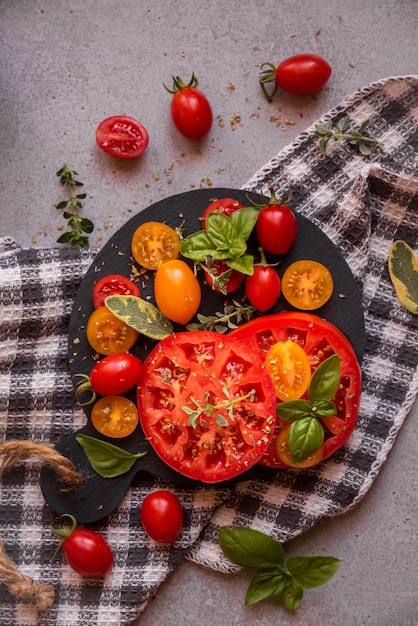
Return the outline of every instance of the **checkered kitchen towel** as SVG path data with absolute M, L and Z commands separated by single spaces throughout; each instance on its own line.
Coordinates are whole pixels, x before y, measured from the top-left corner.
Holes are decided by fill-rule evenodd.
M 401 307 L 394 294 L 387 272 L 388 249 L 394 240 L 403 239 L 416 251 L 418 244 L 418 77 L 397 77 L 379 81 L 357 92 L 318 121 L 337 120 L 348 114 L 356 127 L 369 118 L 368 132 L 384 142 L 384 152 L 364 158 L 349 144 L 343 152 L 330 142 L 326 154 L 320 152 L 313 128 L 308 129 L 250 179 L 244 189 L 267 192 L 268 184 L 273 184 L 278 193 L 292 189 L 294 207 L 324 230 L 342 251 L 362 289 L 366 323 L 366 344 L 363 362 L 363 393 L 358 424 L 346 446 L 317 468 L 301 471 L 279 471 L 272 481 L 246 481 L 231 489 L 204 488 L 182 489 L 167 485 L 177 492 L 186 510 L 185 527 L 178 541 L 170 548 L 156 546 L 147 538 L 138 521 L 138 508 L 145 494 L 161 484 L 157 479 L 134 483 L 119 507 L 104 522 L 92 525 L 109 539 L 115 551 L 115 568 L 104 581 L 84 581 L 61 560 L 48 563 L 57 541 L 48 530 L 55 516 L 43 500 L 39 486 L 39 467 L 36 460 L 15 467 L 1 477 L 0 506 L 0 531 L 7 553 L 22 571 L 38 581 L 53 583 L 56 590 L 55 602 L 48 614 L 38 615 L 31 606 L 16 601 L 0 580 L 0 612 L 3 625 L 70 626 L 131 624 L 161 583 L 182 557 L 225 572 L 234 570 L 217 548 L 218 527 L 224 524 L 243 524 L 262 530 L 285 542 L 331 516 L 340 514 L 360 502 L 375 479 L 418 392 L 418 319 Z M 0 440 L 21 439 L 55 443 L 64 435 L 84 425 L 84 413 L 75 406 L 73 390 L 66 367 L 68 321 L 77 288 L 93 257 L 91 252 L 64 250 L 21 250 L 12 239 L 3 239 L 0 245 Z

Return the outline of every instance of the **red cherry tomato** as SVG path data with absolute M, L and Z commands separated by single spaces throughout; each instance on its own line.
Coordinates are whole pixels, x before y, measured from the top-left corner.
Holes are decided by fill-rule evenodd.
M 193 140 L 200 140 L 208 134 L 212 126 L 213 116 L 211 107 L 209 101 L 201 91 L 197 89 L 198 81 L 194 74 L 188 84 L 185 84 L 180 77 L 173 77 L 174 85 L 173 90 L 167 90 L 174 94 L 171 103 L 171 117 L 178 131 L 187 138 Z
M 109 355 L 97 362 L 90 374 L 91 385 L 98 394 L 105 396 L 120 395 L 131 389 L 138 381 L 142 366 L 141 360 L 133 355 L 126 353 L 118 353 Z
M 105 298 L 111 295 L 132 295 L 140 297 L 140 289 L 135 283 L 123 275 L 117 274 L 112 274 L 101 277 L 94 285 L 92 295 L 94 308 L 105 305 Z
M 61 518 L 68 517 L 71 521 L 71 528 L 68 530 L 52 528 L 54 534 L 60 537 L 62 541 L 61 546 L 66 560 L 71 567 L 83 576 L 91 578 L 99 578 L 103 577 L 110 572 L 113 567 L 114 559 L 112 548 L 103 536 L 92 530 L 83 527 L 78 528 L 76 519 L 72 515 L 64 514 Z
M 227 264 L 221 261 L 214 261 L 210 267 L 205 270 L 205 276 L 208 283 L 215 291 L 226 294 L 235 291 L 241 286 L 245 279 L 245 274 L 233 269 L 229 268 Z
M 267 252 L 274 254 L 283 255 L 287 253 L 295 241 L 297 236 L 297 222 L 293 212 L 286 204 L 276 204 L 272 203 L 267 205 L 260 211 L 255 228 L 256 236 L 259 243 Z
M 221 198 L 213 201 L 204 211 L 202 219 L 202 229 L 206 229 L 206 224 L 207 216 L 212 212 L 219 212 L 229 217 L 232 213 L 241 208 L 244 208 L 244 205 L 237 200 L 230 198 Z
M 272 101 L 274 95 L 278 88 L 289 93 L 303 95 L 314 93 L 324 86 L 327 82 L 332 72 L 330 65 L 322 57 L 312 54 L 307 53 L 293 56 L 283 61 L 276 68 L 271 62 L 263 63 L 261 67 L 261 74 L 259 80 L 261 86 L 264 94 L 268 101 Z M 274 87 L 268 92 L 265 85 L 269 83 L 274 83 Z
M 280 295 L 281 288 L 279 276 L 277 272 L 272 266 L 262 265 L 255 265 L 253 274 L 246 278 L 245 290 L 248 299 L 251 304 L 256 307 L 259 312 L 264 312 L 271 308 L 277 301 Z
M 96 141 L 99 148 L 108 154 L 121 158 L 133 158 L 142 154 L 147 147 L 149 139 L 148 133 L 143 125 L 134 119 L 126 116 L 116 115 L 105 119 L 98 126 L 96 132 Z
M 140 519 L 143 526 L 148 535 L 157 542 L 164 543 L 172 543 L 177 538 L 181 531 L 183 524 L 184 515 L 182 506 L 179 500 L 172 492 L 165 490 L 159 490 L 151 493 L 145 497 L 140 509 Z

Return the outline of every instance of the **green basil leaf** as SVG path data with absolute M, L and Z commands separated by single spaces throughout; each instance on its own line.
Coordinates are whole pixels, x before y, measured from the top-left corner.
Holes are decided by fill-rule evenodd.
M 245 602 L 245 606 L 250 606 L 267 598 L 272 596 L 276 592 L 278 588 L 285 588 L 289 583 L 287 578 L 280 570 L 263 570 L 258 572 L 257 572 L 251 580 L 246 593 Z
M 164 316 L 158 308 L 149 302 L 141 298 L 130 295 L 112 295 L 105 298 L 105 305 L 117 318 L 147 337 L 157 340 L 161 340 L 173 333 L 173 326 L 170 320 Z
M 337 410 L 336 406 L 334 402 L 330 400 L 323 400 L 316 403 L 312 404 L 312 412 L 316 418 L 328 417 L 337 414 Z
M 205 230 L 201 230 L 194 233 L 185 238 L 180 241 L 180 252 L 185 257 L 197 261 L 206 261 L 207 257 L 211 257 L 215 259 L 214 253 L 216 252 L 216 248 L 213 242 Z M 221 259 L 226 257 L 217 257 Z
M 106 478 L 112 478 L 127 473 L 138 459 L 146 455 L 147 451 L 137 454 L 133 454 L 125 450 L 107 442 L 80 433 L 76 435 L 76 439 L 83 449 L 91 466 L 96 473 Z
M 312 407 L 311 403 L 306 400 L 290 400 L 288 401 L 281 402 L 276 405 L 276 415 L 279 417 L 288 421 L 293 421 L 301 419 L 308 417 L 311 417 Z
M 280 594 L 275 594 L 272 598 L 275 602 L 280 603 L 285 609 L 290 611 L 294 611 L 298 608 L 303 597 L 303 588 L 295 583 L 294 581 L 291 581 Z
M 237 238 L 230 246 L 228 252 L 228 259 L 233 259 L 242 257 L 245 253 L 247 249 L 247 246 L 243 238 Z
M 313 374 L 309 385 L 308 394 L 312 402 L 316 402 L 319 400 L 329 400 L 333 398 L 337 392 L 340 384 L 340 380 L 341 376 L 340 371 L 340 358 L 336 353 L 320 364 Z
M 240 234 L 235 227 L 234 223 L 232 222 L 231 218 L 219 212 L 213 212 L 208 215 L 206 222 L 206 232 L 217 250 L 225 250 L 229 251 L 236 241 L 242 239 Z
M 290 454 L 293 462 L 298 463 L 303 461 L 320 448 L 324 439 L 324 430 L 320 421 L 314 418 L 302 418 L 292 423 L 289 429 L 288 436 L 288 445 Z
M 233 212 L 230 216 L 229 216 L 236 229 L 237 233 L 246 241 L 249 237 L 255 226 L 259 213 L 259 209 L 252 207 L 246 207 Z
M 280 542 L 269 536 L 259 531 L 246 527 L 234 527 L 222 526 L 219 532 L 219 545 L 226 556 L 234 563 L 243 567 L 258 568 L 274 568 L 284 563 L 284 551 Z
M 248 275 L 252 275 L 254 270 L 254 257 L 249 254 L 243 254 L 242 256 L 234 258 L 228 258 L 225 263 L 232 269 L 236 270 L 244 274 Z
M 301 556 L 289 558 L 286 564 L 296 583 L 302 587 L 307 588 L 314 588 L 324 584 L 332 578 L 340 566 L 341 561 L 333 557 L 321 556 Z

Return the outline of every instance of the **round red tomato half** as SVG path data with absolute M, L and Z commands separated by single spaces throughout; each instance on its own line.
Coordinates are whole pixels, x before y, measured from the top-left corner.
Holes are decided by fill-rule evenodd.
M 327 458 L 345 444 L 355 427 L 358 415 L 361 391 L 361 370 L 354 350 L 347 338 L 335 325 L 311 313 L 297 312 L 282 312 L 253 319 L 228 334 L 244 341 L 249 349 L 255 350 L 264 358 L 271 346 L 282 341 L 293 341 L 300 345 L 308 357 L 312 373 L 321 363 L 334 354 L 339 355 L 341 377 L 339 389 L 333 400 L 337 407 L 337 415 L 321 419 L 325 432 L 325 440 L 322 460 Z M 275 437 L 260 463 L 270 467 L 287 467 L 275 453 Z M 290 422 L 279 420 L 276 430 L 276 435 Z
M 140 289 L 135 283 L 123 275 L 117 274 L 111 274 L 102 277 L 94 284 L 92 295 L 94 308 L 97 308 L 104 305 L 106 297 L 113 295 L 133 295 L 140 298 Z
M 138 385 L 138 406 L 141 424 L 146 437 L 157 453 L 166 464 L 183 475 L 208 483 L 214 483 L 233 478 L 257 463 L 267 450 L 275 429 L 276 418 L 275 414 L 276 398 L 271 380 L 264 368 L 258 352 L 248 348 L 245 344 L 230 337 L 211 331 L 198 331 L 173 334 L 157 344 L 144 362 Z
M 105 119 L 98 126 L 96 132 L 96 141 L 99 148 L 108 154 L 121 158 L 133 158 L 142 154 L 148 146 L 149 137 L 146 129 L 141 123 L 130 117 L 120 115 L 116 115 Z

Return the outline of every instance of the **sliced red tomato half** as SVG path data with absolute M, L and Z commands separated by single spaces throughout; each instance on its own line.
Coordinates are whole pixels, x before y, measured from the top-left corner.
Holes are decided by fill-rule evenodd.
M 245 344 L 230 337 L 211 331 L 197 331 L 174 334 L 159 342 L 144 362 L 138 385 L 138 406 L 141 424 L 146 437 L 157 453 L 165 463 L 185 476 L 208 483 L 214 483 L 230 479 L 247 470 L 261 459 L 270 444 L 275 428 L 276 418 L 275 414 L 276 398 L 272 382 L 264 369 L 258 352 L 248 348 Z
M 94 284 L 92 295 L 94 308 L 97 308 L 104 305 L 106 297 L 113 295 L 133 295 L 140 298 L 140 289 L 135 283 L 123 275 L 117 274 L 110 274 L 102 277 Z
M 96 130 L 96 142 L 100 149 L 113 156 L 126 159 L 129 158 L 134 158 L 142 154 L 148 146 L 149 138 L 148 132 L 142 124 L 133 118 L 121 115 L 116 115 L 105 119 L 99 125 Z
M 340 357 L 341 379 L 339 390 L 333 400 L 337 407 L 337 415 L 321 419 L 326 432 L 322 460 L 327 458 L 345 444 L 354 429 L 358 415 L 361 391 L 361 370 L 353 347 L 344 334 L 333 324 L 311 313 L 297 312 L 281 312 L 256 318 L 231 331 L 228 335 L 243 340 L 250 349 L 255 350 L 264 358 L 271 346 L 282 341 L 294 341 L 302 347 L 308 357 L 312 373 L 324 360 L 337 353 Z M 271 467 L 287 467 L 276 454 L 274 437 L 271 446 L 259 463 Z M 276 435 L 290 423 L 279 419 L 276 428 Z

